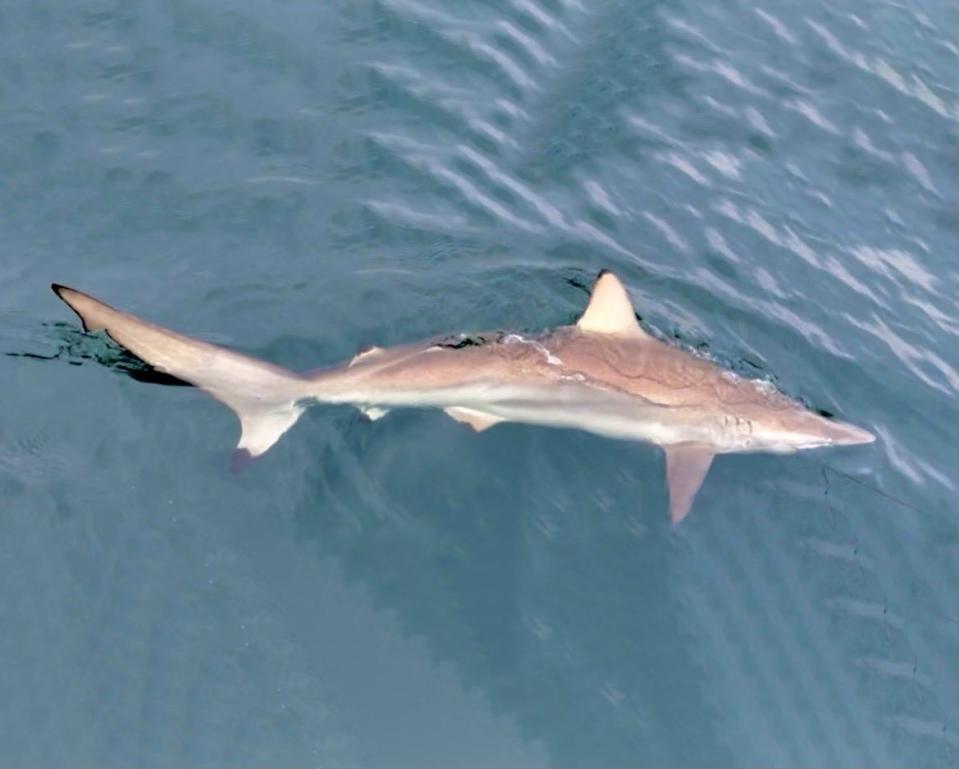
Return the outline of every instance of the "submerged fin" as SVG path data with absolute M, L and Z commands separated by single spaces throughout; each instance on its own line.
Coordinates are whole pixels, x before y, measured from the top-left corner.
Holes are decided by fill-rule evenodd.
M 501 418 L 478 411 L 466 408 L 456 407 L 443 409 L 450 417 L 459 422 L 469 425 L 474 431 L 479 432 L 483 431 L 505 420 Z
M 593 287 L 588 305 L 576 325 L 582 330 L 598 333 L 638 337 L 647 337 L 638 324 L 632 304 L 623 285 L 617 277 L 605 269 L 599 275 Z
M 104 331 L 113 341 L 158 370 L 202 388 L 232 409 L 241 421 L 241 434 L 237 447 L 255 457 L 265 452 L 295 423 L 304 410 L 299 401 L 309 395 L 308 383 L 296 373 L 224 348 L 179 334 L 113 308 L 86 294 L 54 283 L 52 289 L 78 315 L 86 331 Z
M 664 447 L 666 458 L 666 467 L 670 514 L 673 525 L 677 524 L 688 514 L 696 494 L 701 485 L 715 455 L 711 448 L 697 444 L 677 444 Z

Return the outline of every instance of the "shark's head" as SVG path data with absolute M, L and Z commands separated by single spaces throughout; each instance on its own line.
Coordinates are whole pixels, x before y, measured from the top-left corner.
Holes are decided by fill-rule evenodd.
M 872 443 L 876 438 L 873 434 L 856 426 L 797 407 L 772 420 L 761 420 L 756 426 L 755 439 L 762 445 L 757 447 L 767 450 L 790 452 L 799 450 L 831 446 L 846 446 Z

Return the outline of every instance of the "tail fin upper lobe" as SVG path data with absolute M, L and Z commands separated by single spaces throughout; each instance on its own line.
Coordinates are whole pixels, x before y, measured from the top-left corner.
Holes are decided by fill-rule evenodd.
M 117 343 L 155 368 L 203 389 L 228 406 L 237 414 L 241 424 L 241 436 L 237 448 L 253 458 L 267 451 L 297 420 L 304 410 L 299 401 L 308 395 L 308 381 L 294 372 L 221 347 L 179 334 L 113 308 L 86 294 L 54 283 L 52 289 L 79 316 L 86 331 L 104 331 Z

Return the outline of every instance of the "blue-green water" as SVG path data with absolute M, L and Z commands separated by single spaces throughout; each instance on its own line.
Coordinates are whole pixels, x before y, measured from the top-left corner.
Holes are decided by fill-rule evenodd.
M 957 259 L 957 7 L 945 0 L 898 4 L 879 0 L 702 2 L 548 0 L 311 2 L 13 0 L 0 6 L 0 373 L 0 765 L 167 765 L 584 766 L 610 765 L 953 766 L 957 761 Z M 509 424 L 476 436 L 437 412 L 396 412 L 370 425 L 348 408 L 315 408 L 248 473 L 228 471 L 237 428 L 229 411 L 195 390 L 145 384 L 89 359 L 106 355 L 101 342 L 83 338 L 47 284 L 63 281 L 159 322 L 303 370 L 346 358 L 363 343 L 390 344 L 470 328 L 537 329 L 575 319 L 592 276 L 605 266 L 623 277 L 647 326 L 878 434 L 873 446 L 793 455 L 718 458 L 687 521 L 675 532 L 667 523 L 662 457 L 654 447 Z

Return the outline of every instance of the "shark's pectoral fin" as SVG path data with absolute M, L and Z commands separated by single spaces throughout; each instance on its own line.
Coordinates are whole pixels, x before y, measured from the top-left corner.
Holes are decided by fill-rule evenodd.
M 456 421 L 469 425 L 474 431 L 479 432 L 483 431 L 504 420 L 498 417 L 471 409 L 458 407 L 451 407 L 443 410 Z
M 668 487 L 670 516 L 674 525 L 679 523 L 687 514 L 699 489 L 715 455 L 711 447 L 689 443 L 665 446 L 667 482 Z

